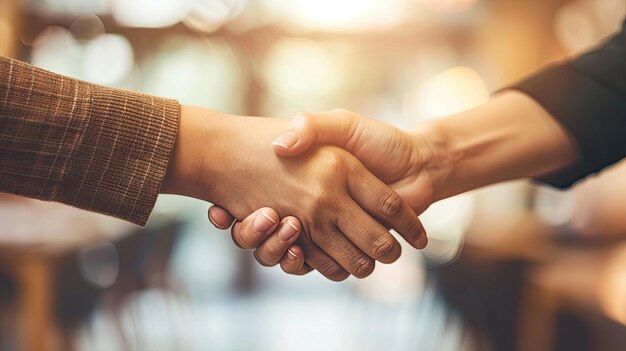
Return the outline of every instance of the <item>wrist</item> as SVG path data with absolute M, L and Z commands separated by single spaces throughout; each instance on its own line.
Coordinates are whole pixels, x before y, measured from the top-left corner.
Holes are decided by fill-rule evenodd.
M 456 163 L 460 160 L 462 153 L 453 135 L 451 135 L 439 121 L 435 119 L 423 123 L 413 130 L 408 132 L 414 145 L 414 149 L 417 150 L 418 160 L 412 163 L 419 165 L 419 172 L 423 172 L 427 174 L 432 184 L 433 194 L 433 201 L 437 201 L 449 196 L 447 187 L 448 179 L 454 171 L 456 167 Z
M 435 163 L 430 166 L 434 171 L 436 182 L 436 200 L 448 197 L 484 186 L 504 181 L 537 176 L 551 172 L 566 166 L 575 160 L 576 154 L 574 143 L 562 127 L 535 101 L 523 94 L 515 91 L 507 91 L 493 97 L 491 101 L 479 107 L 453 115 L 432 120 L 425 124 L 424 138 L 431 145 L 430 149 L 435 150 L 430 157 Z
M 220 158 L 224 155 L 217 146 L 224 144 L 224 119 L 228 118 L 227 115 L 213 111 L 189 106 L 181 106 L 181 113 L 178 131 L 175 143 L 171 153 L 165 178 L 160 192 L 206 199 L 210 199 L 217 180 L 216 174 L 214 174 L 223 162 Z

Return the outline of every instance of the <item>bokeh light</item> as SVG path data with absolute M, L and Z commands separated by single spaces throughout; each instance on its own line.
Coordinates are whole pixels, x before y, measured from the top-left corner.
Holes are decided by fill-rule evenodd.
M 141 68 L 145 75 L 144 84 L 144 92 L 176 99 L 186 104 L 209 107 L 213 109 L 243 114 L 243 100 L 246 87 L 243 82 L 244 78 L 237 54 L 228 44 L 220 40 L 208 40 L 186 37 L 172 37 L 161 44 L 157 50 L 158 54 L 142 63 Z
M 447 69 L 426 82 L 423 86 L 418 86 L 408 97 L 409 110 L 416 111 L 424 118 L 429 118 L 451 114 L 475 107 L 488 101 L 489 97 L 489 92 L 484 81 L 478 73 L 471 68 L 463 66 L 458 66 Z
M 64 28 L 56 26 L 51 26 L 42 31 L 34 40 L 32 59 L 34 64 L 52 71 L 92 82 L 97 84 L 114 85 L 122 81 L 131 74 L 135 66 L 132 46 L 124 36 L 116 34 L 101 34 L 90 40 L 76 40 L 73 33 Z
M 35 65 L 57 73 L 75 77 L 80 75 L 80 71 L 78 67 L 80 63 L 75 54 L 79 50 L 78 45 L 69 31 L 63 27 L 57 26 L 49 26 L 40 33 L 35 39 L 33 43 L 35 45 L 32 50 L 32 55 L 31 62 Z
M 114 0 L 112 3 L 111 11 L 114 18 L 118 23 L 124 26 L 134 27 L 151 28 L 165 27 L 173 25 L 179 22 L 185 18 L 191 10 L 194 4 L 193 0 Z
M 83 41 L 88 41 L 93 39 L 100 35 L 105 33 L 105 27 L 103 22 L 97 15 L 93 14 L 86 14 L 80 16 L 73 21 L 69 28 L 69 30 L 72 34 L 76 40 Z
M 553 25 L 555 34 L 559 42 L 568 53 L 573 54 L 577 54 L 587 50 L 598 44 L 598 42 L 620 29 L 625 13 L 626 15 L 626 1 L 620 0 L 577 0 L 566 4 L 560 8 L 555 15 Z
M 84 278 L 93 285 L 100 288 L 105 288 L 114 284 L 117 279 L 119 271 L 119 256 L 117 250 L 113 244 L 106 242 L 88 246 L 81 249 L 78 256 L 80 270 Z
M 115 34 L 105 34 L 97 37 L 86 45 L 84 54 L 85 62 L 83 66 L 83 70 L 85 79 L 92 82 L 105 85 L 111 85 L 121 81 L 128 76 L 134 67 L 134 57 L 133 50 L 127 39 L 123 36 Z M 116 57 L 112 61 L 111 57 Z
M 183 23 L 192 29 L 209 33 L 216 30 L 226 23 L 234 19 L 242 13 L 247 4 L 248 0 L 195 0 L 194 5 L 186 17 L 184 18 Z
M 477 0 L 418 0 L 425 6 L 430 9 L 443 12 L 460 12 L 465 11 L 469 9 L 479 1 Z
M 598 27 L 590 8 L 591 3 L 587 1 L 583 2 L 577 1 L 562 7 L 555 15 L 554 26 L 555 33 L 560 42 L 569 53 L 579 53 L 591 47 L 595 42 L 598 35 Z
M 406 0 L 389 0 L 385 1 L 371 0 L 318 0 L 314 1 L 304 0 L 288 0 L 276 1 L 268 0 L 273 3 L 269 6 L 282 9 L 282 18 L 296 27 L 301 27 L 309 29 L 334 30 L 349 30 L 378 29 L 390 27 L 399 23 L 406 18 Z
M 461 251 L 465 233 L 470 226 L 474 213 L 475 198 L 470 194 L 463 194 L 437 202 L 429 207 L 420 217 L 421 221 L 427 230 L 429 238 L 429 243 L 426 249 L 423 250 L 423 254 L 433 262 L 440 264 L 446 264 L 451 262 L 458 257 Z
M 535 211 L 539 217 L 547 224 L 553 226 L 562 226 L 571 222 L 573 218 L 576 202 L 576 198 L 572 192 L 563 192 L 553 189 L 545 187 L 538 187 L 535 200 Z

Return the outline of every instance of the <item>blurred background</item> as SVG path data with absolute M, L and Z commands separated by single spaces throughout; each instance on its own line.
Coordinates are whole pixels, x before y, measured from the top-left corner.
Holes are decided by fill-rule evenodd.
M 207 203 L 179 197 L 161 196 L 147 228 L 141 229 L 117 220 L 59 205 L 0 195 L 0 350 L 244 350 L 248 351 L 315 350 L 623 350 L 626 343 L 626 182 L 626 164 L 621 164 L 563 193 L 525 181 L 502 184 L 446 200 L 431 207 L 422 217 L 431 239 L 423 253 L 405 247 L 403 257 L 393 265 L 380 265 L 368 279 L 332 283 L 314 272 L 304 277 L 288 277 L 278 268 L 257 266 L 250 253 L 236 250 L 228 233 L 213 229 L 206 218 Z M 626 11 L 625 0 L 43 0 L 0 0 L 0 55 L 16 58 L 49 70 L 95 83 L 174 98 L 180 102 L 240 114 L 287 118 L 303 111 L 321 111 L 339 106 L 407 129 L 423 120 L 468 109 L 486 102 L 489 95 L 550 62 L 588 50 L 618 30 Z

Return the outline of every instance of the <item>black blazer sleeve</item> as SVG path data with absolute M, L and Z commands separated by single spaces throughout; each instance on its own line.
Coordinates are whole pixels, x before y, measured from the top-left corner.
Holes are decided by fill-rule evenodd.
M 552 116 L 560 122 L 577 142 L 581 156 L 578 162 L 557 172 L 539 178 L 539 180 L 557 187 L 565 188 L 583 178 L 619 161 L 626 156 L 626 22 L 623 23 L 621 32 L 597 49 L 585 54 L 574 60 L 549 67 L 512 87 L 529 95 L 542 105 Z

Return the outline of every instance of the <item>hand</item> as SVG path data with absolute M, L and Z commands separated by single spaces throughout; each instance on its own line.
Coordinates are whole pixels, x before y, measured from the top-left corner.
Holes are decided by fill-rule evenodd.
M 350 273 L 358 277 L 365 277 L 373 271 L 375 259 L 385 263 L 394 261 L 400 256 L 400 246 L 383 225 L 396 229 L 410 243 L 419 249 L 425 245 L 425 233 L 415 213 L 392 190 L 366 170 L 362 164 L 346 151 L 327 146 L 312 149 L 296 157 L 288 158 L 276 157 L 269 146 L 270 141 L 287 128 L 287 123 L 271 119 L 220 116 L 211 120 L 200 109 L 184 108 L 178 137 L 164 186 L 165 191 L 201 198 L 219 205 L 240 219 L 263 205 L 273 208 L 282 217 L 290 214 L 300 219 L 303 229 L 298 241 L 309 265 L 332 280 L 343 280 Z
M 443 161 L 444 157 L 437 152 L 440 148 L 436 139 L 432 138 L 433 132 L 428 130 L 429 138 L 422 137 L 427 131 L 406 132 L 387 124 L 366 118 L 347 110 L 337 109 L 328 112 L 313 114 L 302 114 L 294 118 L 288 130 L 272 142 L 275 153 L 284 156 L 293 156 L 304 152 L 314 144 L 335 145 L 348 151 L 358 159 L 377 177 L 394 189 L 418 213 L 422 213 L 435 200 L 437 183 L 444 177 L 445 165 L 435 161 Z
M 426 138 L 419 138 L 420 131 L 409 134 L 389 125 L 362 117 L 349 111 L 341 110 L 334 110 L 326 113 L 300 115 L 294 119 L 286 133 L 275 139 L 273 143 L 274 150 L 278 155 L 293 156 L 305 151 L 313 144 L 332 144 L 345 149 L 354 155 L 375 175 L 387 183 L 420 214 L 432 203 L 435 196 L 437 180 L 442 178 L 443 167 L 435 169 L 433 161 L 437 145 L 430 145 Z M 233 220 L 226 211 L 218 207 L 211 207 L 208 215 L 220 218 L 222 227 L 228 227 Z M 289 264 L 288 260 L 280 265 L 287 272 L 293 274 L 302 274 L 308 272 L 307 268 Z M 240 226 L 233 229 L 233 238 L 249 235 Z M 431 139 L 434 144 L 436 139 Z M 297 250 L 297 246 L 291 250 Z

